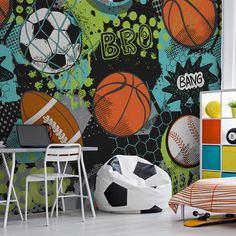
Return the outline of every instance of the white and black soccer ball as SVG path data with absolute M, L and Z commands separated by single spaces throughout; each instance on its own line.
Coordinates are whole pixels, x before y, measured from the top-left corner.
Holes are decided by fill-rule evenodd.
M 20 46 L 23 53 L 26 59 L 38 70 L 42 72 L 51 73 L 58 73 L 68 69 L 75 64 L 80 55 L 81 50 L 81 46 L 82 30 L 78 25 L 73 17 L 67 14 L 60 11 L 51 10 L 46 8 L 41 8 L 31 14 L 23 25 L 20 34 Z
M 170 177 L 165 171 L 145 160 L 136 156 L 129 156 L 117 155 L 112 158 L 98 171 L 96 180 L 94 197 L 98 207 L 101 210 L 110 212 L 137 213 L 149 213 L 160 212 L 167 207 L 172 194 L 172 189 Z

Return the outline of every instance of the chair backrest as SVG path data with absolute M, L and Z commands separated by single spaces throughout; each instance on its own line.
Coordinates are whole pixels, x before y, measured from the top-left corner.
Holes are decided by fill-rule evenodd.
M 45 162 L 63 162 L 80 160 L 81 154 L 81 145 L 79 144 L 50 144 L 47 148 L 45 156 Z

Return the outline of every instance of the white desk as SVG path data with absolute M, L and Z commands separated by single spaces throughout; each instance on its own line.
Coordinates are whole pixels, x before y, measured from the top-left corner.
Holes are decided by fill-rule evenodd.
M 7 222 L 9 213 L 9 206 L 10 202 L 15 202 L 17 206 L 21 219 L 22 220 L 23 220 L 23 216 L 20 207 L 18 199 L 16 193 L 13 183 L 14 174 L 15 168 L 16 157 L 16 153 L 41 153 L 46 151 L 46 148 L 0 148 L 1 157 L 2 157 L 4 164 L 9 180 L 9 184 L 8 191 L 7 200 L 0 201 L 0 204 L 6 204 L 5 212 L 4 221 L 3 227 L 5 228 L 7 226 Z M 5 154 L 12 154 L 12 161 L 11 172 L 7 163 Z M 84 152 L 89 151 L 98 151 L 98 147 L 82 147 L 82 151 Z M 86 183 L 86 186 L 88 186 L 88 180 L 86 175 L 85 174 L 84 179 Z M 82 162 L 82 168 L 83 172 L 87 171 L 85 169 L 84 162 Z M 13 191 L 14 198 L 12 199 L 11 200 L 11 195 Z M 92 213 L 95 217 L 95 212 L 93 208 Z M 91 195 L 90 190 L 87 189 L 88 194 Z M 83 154 L 82 152 L 82 157 L 80 158 L 83 158 Z

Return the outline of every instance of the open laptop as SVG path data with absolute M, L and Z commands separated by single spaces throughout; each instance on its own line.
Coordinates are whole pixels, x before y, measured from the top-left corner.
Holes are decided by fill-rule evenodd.
M 42 125 L 16 125 L 16 127 L 18 138 L 19 143 L 21 147 L 42 148 L 46 147 L 50 144 L 50 140 L 46 126 Z

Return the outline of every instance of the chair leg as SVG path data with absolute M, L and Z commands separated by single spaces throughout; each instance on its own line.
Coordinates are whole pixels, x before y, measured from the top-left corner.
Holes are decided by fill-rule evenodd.
M 83 159 L 83 152 L 81 152 L 81 164 L 82 170 L 84 177 L 85 182 L 88 196 L 91 209 L 93 217 L 96 217 L 96 215 L 94 207 L 92 198 L 91 194 L 88 180 L 86 171 Z
M 47 178 L 45 178 L 45 201 L 46 215 L 46 225 L 49 226 L 49 221 L 48 206 L 48 189 L 47 182 Z
M 25 221 L 27 221 L 27 217 L 28 207 L 28 195 L 29 183 L 27 177 L 26 179 L 26 184 L 25 199 Z
M 59 193 L 64 193 L 63 186 L 63 180 L 64 178 L 62 177 L 59 183 L 59 191 L 58 189 Z M 52 218 L 56 205 L 56 198 L 55 200 L 52 207 L 51 212 L 51 216 Z M 62 203 L 62 207 L 64 213 L 65 211 L 65 202 L 64 197 L 61 198 Z M 57 163 L 58 173 L 61 173 L 61 170 L 59 162 Z M 65 164 L 65 166 L 63 172 L 63 174 L 65 174 L 68 163 L 67 161 Z
M 84 223 L 85 219 L 84 205 L 83 192 L 82 179 L 81 168 L 79 160 L 78 162 L 78 170 L 79 178 L 80 192 L 81 208 L 82 216 L 82 220 Z
M 61 200 L 62 204 L 62 209 L 64 213 L 65 211 L 65 200 L 62 196 Z M 60 189 L 60 191 L 58 192 L 64 193 L 63 186 L 63 177 L 60 184 L 59 183 Z M 58 173 L 61 173 L 61 169 L 60 164 L 61 163 L 57 162 Z M 65 168 L 64 168 L 63 172 L 64 174 L 67 167 L 68 162 L 65 163 Z M 55 206 L 54 207 L 55 209 Z M 53 210 L 54 212 L 54 209 Z
M 56 178 L 56 217 L 58 217 L 58 196 L 59 192 L 58 185 L 58 178 Z

